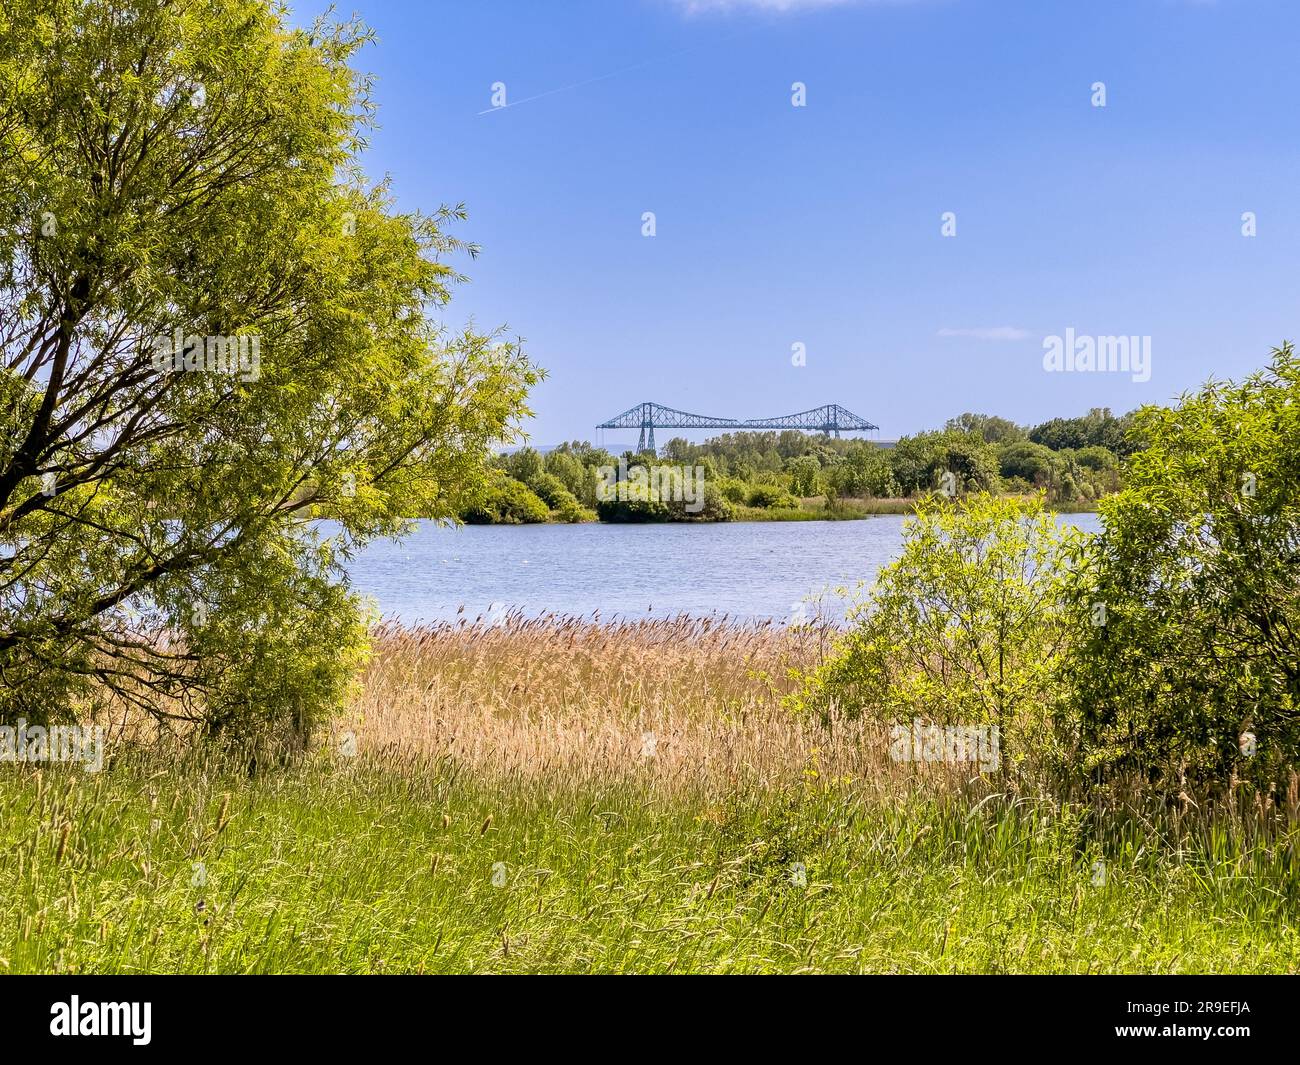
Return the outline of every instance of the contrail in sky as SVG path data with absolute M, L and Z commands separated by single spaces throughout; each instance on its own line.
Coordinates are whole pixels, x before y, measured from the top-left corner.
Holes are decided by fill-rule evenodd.
M 693 46 L 660 56 L 653 57 L 619 69 L 571 84 L 553 89 L 497 107 L 493 107 L 477 112 L 478 116 L 509 109 L 553 95 L 583 87 L 659 62 L 675 58 L 705 48 L 705 44 Z M 751 31 L 755 27 L 750 27 L 722 40 L 729 41 Z

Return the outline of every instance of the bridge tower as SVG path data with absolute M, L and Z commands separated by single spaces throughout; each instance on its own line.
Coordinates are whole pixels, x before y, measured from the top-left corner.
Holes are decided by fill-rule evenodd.
M 641 423 L 638 447 L 638 453 L 644 453 L 647 449 L 657 454 L 654 435 L 653 404 L 648 402 L 641 405 Z

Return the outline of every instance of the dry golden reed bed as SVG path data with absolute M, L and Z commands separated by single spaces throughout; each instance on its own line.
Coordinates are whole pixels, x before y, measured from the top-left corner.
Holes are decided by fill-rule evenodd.
M 566 784 L 633 778 L 657 790 L 724 790 L 743 783 L 779 786 L 808 774 L 874 780 L 900 772 L 888 762 L 888 744 L 879 727 L 844 722 L 830 732 L 789 712 L 780 702 L 797 685 L 791 671 L 810 667 L 828 644 L 829 632 L 814 627 L 790 628 L 772 623 L 742 626 L 699 619 L 647 620 L 602 625 L 563 616 L 509 617 L 495 625 L 464 621 L 411 628 L 385 626 L 376 631 L 374 653 L 353 712 L 336 727 L 356 732 L 359 753 L 372 756 L 447 757 L 485 777 L 546 779 Z

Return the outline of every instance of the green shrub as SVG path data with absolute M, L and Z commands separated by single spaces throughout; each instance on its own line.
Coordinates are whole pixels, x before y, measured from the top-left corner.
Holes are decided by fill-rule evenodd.
M 1040 487 L 1045 486 L 1051 482 L 1056 465 L 1056 454 L 1043 445 L 1022 440 L 1010 444 L 1002 449 L 999 460 L 1001 475 L 1006 478 L 1017 478 L 1023 482 Z
M 947 430 L 942 432 L 929 432 L 901 438 L 889 454 L 894 478 L 905 493 L 929 492 L 939 487 L 943 473 L 953 474 L 958 492 L 996 492 L 1000 486 L 997 450 L 977 434 Z
M 550 512 L 545 503 L 524 484 L 503 474 L 499 474 L 475 503 L 468 508 L 463 515 L 463 520 L 470 524 L 515 524 L 540 523 L 548 521 Z
M 1081 618 L 1081 645 L 1070 675 L 1089 772 L 1102 780 L 1123 772 L 1158 783 L 1173 794 L 1197 788 L 1218 791 L 1241 779 L 1275 794 L 1292 778 L 1300 758 L 1300 505 L 1300 362 L 1288 343 L 1274 352 L 1272 366 L 1238 384 L 1213 382 L 1172 409 L 1151 406 L 1136 413 L 1134 428 L 1147 447 L 1131 457 L 1127 488 L 1102 503 L 1103 530 L 1085 554 L 1075 593 Z
M 596 514 L 601 521 L 616 523 L 680 521 L 726 521 L 732 518 L 731 508 L 716 485 L 706 480 L 702 484 L 702 497 L 688 503 L 685 499 L 671 498 L 678 493 L 666 491 L 667 482 L 655 474 L 656 467 L 650 467 L 648 480 L 632 479 L 619 483 L 612 491 L 613 498 L 597 501 Z
M 791 460 L 787 465 L 787 471 L 790 477 L 790 490 L 793 495 L 804 497 L 813 496 L 817 491 L 817 484 L 821 474 L 821 465 L 816 457 L 812 455 L 804 455 Z
M 585 507 L 571 494 L 566 492 L 566 496 L 559 498 L 551 510 L 551 515 L 553 520 L 566 523 L 577 523 L 595 520 L 596 515 L 594 511 Z
M 822 666 L 811 675 L 793 705 L 824 715 L 869 716 L 890 725 L 909 725 L 917 718 L 938 725 L 999 726 L 1003 752 L 1017 765 L 1046 766 L 1057 753 L 1050 710 L 1059 701 L 1058 676 L 1070 629 L 1063 617 L 1068 558 L 1081 533 L 1058 525 L 1039 497 L 1027 501 L 976 495 L 955 504 L 935 499 L 919 501 L 914 519 L 906 524 L 901 557 L 881 571 L 867 597 L 851 608 L 848 628 Z
M 695 511 L 687 511 L 685 501 L 671 501 L 669 505 L 673 521 L 693 521 L 716 522 L 733 520 L 733 509 L 713 482 L 705 481 L 703 487 L 703 506 Z
M 1119 465 L 1119 458 L 1107 448 L 1099 446 L 1090 446 L 1079 449 L 1074 455 L 1075 460 L 1082 466 L 1094 472 L 1104 472 L 1117 469 Z
M 670 520 L 668 505 L 662 501 L 651 499 L 643 492 L 630 493 L 626 499 L 598 500 L 595 513 L 600 521 L 614 523 L 640 523 L 663 522 Z
M 550 510 L 554 519 L 564 522 L 577 522 L 588 520 L 593 516 L 557 476 L 545 472 L 536 475 L 528 487 L 543 501 Z
M 789 492 L 777 485 L 771 484 L 759 484 L 750 488 L 746 501 L 749 506 L 762 508 L 785 507 L 794 507 L 798 505 L 798 500 Z
M 718 490 L 724 499 L 730 503 L 740 505 L 746 504 L 749 496 L 749 487 L 744 481 L 737 478 L 727 477 L 720 479 L 717 483 Z

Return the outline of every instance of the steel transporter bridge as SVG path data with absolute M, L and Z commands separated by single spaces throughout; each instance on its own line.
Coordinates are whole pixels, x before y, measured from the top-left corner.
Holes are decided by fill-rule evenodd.
M 619 428 L 641 428 L 638 451 L 655 450 L 654 428 L 719 428 L 743 431 L 766 429 L 789 429 L 838 435 L 842 431 L 854 432 L 878 430 L 878 426 L 838 405 L 832 404 L 789 415 L 745 420 L 705 416 L 681 411 L 652 402 L 643 402 L 595 427 L 600 429 Z

